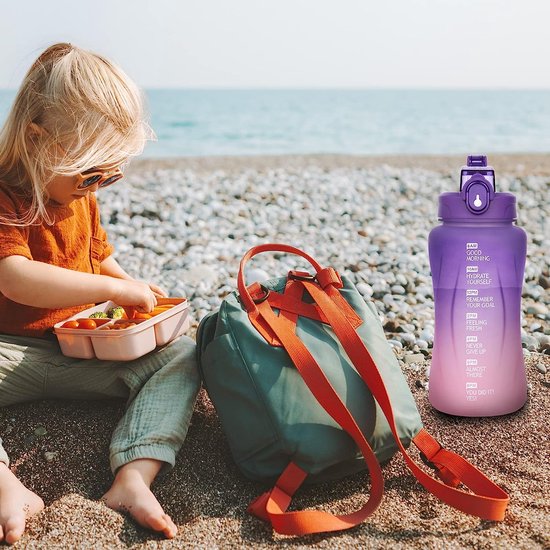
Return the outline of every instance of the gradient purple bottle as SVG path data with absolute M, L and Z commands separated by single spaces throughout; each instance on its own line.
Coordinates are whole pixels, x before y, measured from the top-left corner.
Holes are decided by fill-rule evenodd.
M 487 163 L 486 156 L 470 156 L 461 172 L 460 191 L 440 194 L 438 219 L 443 223 L 431 231 L 429 237 L 429 256 L 433 282 L 435 309 L 435 325 L 433 355 L 430 374 L 429 397 L 431 404 L 440 411 L 458 416 L 492 416 L 510 413 L 522 407 L 527 399 L 527 388 L 521 341 L 521 297 L 526 254 L 526 233 L 514 224 L 516 217 L 516 200 L 513 194 L 496 192 L 494 171 Z

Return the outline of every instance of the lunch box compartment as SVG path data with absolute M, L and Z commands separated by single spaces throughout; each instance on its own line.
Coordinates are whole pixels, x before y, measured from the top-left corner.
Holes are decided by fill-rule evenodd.
M 172 307 L 148 319 L 116 319 L 94 318 L 98 326 L 94 329 L 65 328 L 61 327 L 66 321 L 88 319 L 91 314 L 98 312 L 106 312 L 117 305 L 113 301 L 108 301 L 82 311 L 75 315 L 58 323 L 54 327 L 54 331 L 58 339 L 62 353 L 67 356 L 85 359 L 97 358 L 102 360 L 127 361 L 135 359 L 153 350 L 158 346 L 165 345 L 185 332 L 189 328 L 188 301 L 184 298 L 158 298 L 157 308 L 167 304 L 174 304 Z M 118 326 L 127 323 L 135 323 L 135 325 L 122 329 L 114 329 L 109 327 Z

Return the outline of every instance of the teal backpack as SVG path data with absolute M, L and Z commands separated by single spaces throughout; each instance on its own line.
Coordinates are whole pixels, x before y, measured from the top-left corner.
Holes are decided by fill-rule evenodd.
M 248 511 L 272 524 L 276 532 L 297 535 L 346 529 L 358 524 L 375 511 L 382 499 L 383 479 L 380 465 L 400 450 L 412 472 L 424 487 L 455 508 L 485 519 L 502 520 L 508 501 L 508 495 L 463 458 L 445 449 L 424 429 L 412 395 L 392 349 L 387 342 L 374 304 L 365 300 L 350 281 L 331 268 L 323 268 L 307 254 L 288 245 L 267 244 L 253 248 L 242 258 L 238 278 L 238 291 L 225 297 L 218 311 L 210 314 L 201 321 L 197 334 L 197 357 L 204 384 L 219 416 L 235 462 L 245 477 L 275 486 L 251 503 Z M 342 478 L 368 467 L 371 478 L 371 494 L 366 504 L 356 513 L 340 516 L 318 511 L 287 512 L 292 496 L 301 484 Z M 286 276 L 246 286 L 244 280 L 245 265 L 254 255 L 268 251 L 294 253 L 310 262 L 316 273 L 292 271 Z M 413 461 L 406 451 L 412 441 L 420 451 L 420 457 L 441 479 L 435 479 Z M 456 489 L 461 482 L 474 492 Z

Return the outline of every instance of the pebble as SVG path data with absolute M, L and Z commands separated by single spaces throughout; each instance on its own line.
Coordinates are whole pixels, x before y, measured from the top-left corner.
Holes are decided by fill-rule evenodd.
M 361 293 L 362 296 L 368 299 L 372 297 L 373 295 L 373 288 L 369 285 L 365 283 L 361 282 L 356 285 L 357 286 L 357 290 Z
M 410 333 L 400 333 L 398 337 L 396 337 L 402 341 L 402 342 L 411 344 L 415 342 L 415 338 L 414 334 Z
M 54 461 L 53 460 L 57 457 L 59 453 L 56 451 L 50 452 L 52 451 L 45 451 L 43 454 L 44 459 L 48 462 Z
M 299 167 L 200 172 L 189 169 L 168 168 L 128 172 L 125 178 L 98 196 L 103 224 L 115 249 L 115 258 L 131 276 L 160 285 L 171 296 L 188 296 L 194 324 L 219 306 L 220 299 L 235 289 L 239 263 L 244 253 L 253 246 L 270 242 L 288 243 L 304 250 L 324 266 L 331 266 L 348 276 L 365 298 L 373 300 L 384 324 L 393 319 L 395 327 L 384 327 L 395 348 L 401 349 L 404 343 L 398 340 L 397 327 L 415 326 L 398 335 L 411 334 L 415 340 L 405 341 L 430 355 L 434 337 L 434 305 L 427 246 L 429 230 L 439 225 L 436 215 L 438 194 L 442 191 L 456 191 L 456 184 L 445 178 L 445 188 L 441 186 L 442 174 L 419 168 L 396 168 L 384 166 L 365 168 L 326 168 L 313 165 L 306 170 Z M 530 257 L 526 267 L 522 306 L 527 336 L 536 338 L 525 343 L 524 353 L 537 352 L 550 353 L 549 341 L 538 339 L 538 334 L 550 336 L 550 274 L 548 270 L 549 237 L 541 229 L 540 220 L 550 219 L 550 202 L 547 198 L 548 180 L 544 176 L 501 177 L 501 190 L 520 192 L 530 202 L 518 207 L 518 223 L 531 239 Z M 247 279 L 264 280 L 284 275 L 291 269 L 312 270 L 308 262 L 292 255 L 267 253 L 260 255 L 249 264 Z M 538 209 L 534 217 L 531 206 Z
M 383 325 L 386 332 L 397 332 L 399 328 L 399 323 L 397 322 L 393 319 L 391 319 Z
M 403 359 L 406 364 L 418 363 L 424 361 L 424 355 L 420 353 L 416 354 L 411 354 L 405 355 Z
M 393 294 L 402 295 L 406 294 L 406 291 L 404 287 L 400 285 L 394 285 L 391 287 L 391 291 Z
M 540 373 L 545 374 L 547 373 L 547 367 L 542 363 L 538 363 L 537 365 L 536 363 L 536 368 Z
M 544 304 L 539 303 L 535 303 L 535 304 L 530 305 L 526 308 L 526 312 L 527 314 L 538 315 L 543 315 L 543 316 L 547 315 L 549 310 L 548 309 Z
M 420 338 L 425 341 L 429 344 L 433 344 L 433 341 L 434 337 L 433 333 L 427 330 L 423 330 L 420 334 Z
M 538 342 L 536 338 L 532 336 L 528 335 L 522 337 L 522 345 L 530 351 L 537 351 L 538 347 Z
M 395 348 L 400 349 L 404 348 L 403 347 L 402 341 L 401 343 L 400 341 L 393 339 L 389 339 L 388 342 L 391 345 Z
M 416 342 L 417 347 L 422 350 L 423 349 L 427 350 L 428 348 L 428 342 L 425 342 L 427 341 L 421 339 L 417 339 Z
M 46 428 L 42 426 L 38 426 L 34 431 L 34 435 L 39 436 L 43 436 L 47 434 L 48 433 Z

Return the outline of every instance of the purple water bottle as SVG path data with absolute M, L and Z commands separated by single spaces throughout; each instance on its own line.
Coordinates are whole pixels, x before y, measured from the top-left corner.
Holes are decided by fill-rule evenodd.
M 509 193 L 496 192 L 494 170 L 488 165 L 486 156 L 469 156 L 461 172 L 460 192 L 442 193 L 439 198 L 439 218 L 443 223 L 431 231 L 429 237 L 429 256 L 433 282 L 435 309 L 435 325 L 433 355 L 430 373 L 429 398 L 432 405 L 441 412 L 460 416 L 492 416 L 510 413 L 522 407 L 527 399 L 527 388 L 521 341 L 521 296 L 526 254 L 526 233 L 514 224 L 516 217 L 516 197 Z

